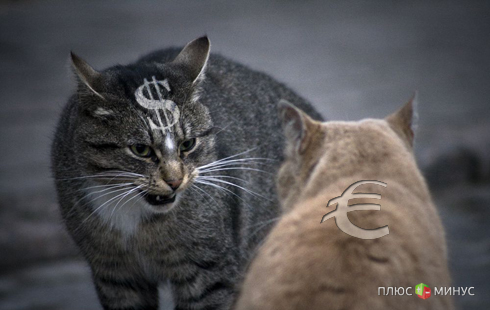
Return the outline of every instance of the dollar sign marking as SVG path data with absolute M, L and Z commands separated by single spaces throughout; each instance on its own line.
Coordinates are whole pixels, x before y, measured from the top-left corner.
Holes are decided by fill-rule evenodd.
M 150 83 L 145 77 L 143 85 L 139 86 L 135 93 L 135 98 L 139 105 L 149 110 L 153 110 L 156 115 L 159 123 L 158 127 L 149 116 L 148 119 L 152 130 L 161 130 L 165 136 L 165 131 L 172 132 L 172 128 L 178 121 L 180 116 L 180 112 L 176 104 L 171 100 L 163 98 L 161 91 L 160 86 L 164 87 L 168 91 L 170 91 L 170 87 L 167 79 L 160 81 L 156 80 L 155 76 L 152 76 L 152 80 Z M 154 99 L 150 86 L 153 84 L 159 99 Z M 163 112 L 167 127 L 163 123 L 159 111 Z M 142 93 L 145 88 L 150 98 L 148 98 Z M 172 117 L 172 123 L 170 123 L 169 116 L 166 112 L 170 112 Z

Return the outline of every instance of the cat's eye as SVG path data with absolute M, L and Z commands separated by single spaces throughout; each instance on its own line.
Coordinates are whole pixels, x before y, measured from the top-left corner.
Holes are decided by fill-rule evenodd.
M 190 150 L 194 147 L 196 143 L 196 139 L 194 138 L 186 140 L 184 140 L 180 145 L 180 151 L 185 152 L 191 151 Z
M 147 158 L 152 156 L 153 154 L 153 149 L 150 147 L 146 145 L 140 144 L 130 145 L 130 149 L 136 156 L 143 157 Z

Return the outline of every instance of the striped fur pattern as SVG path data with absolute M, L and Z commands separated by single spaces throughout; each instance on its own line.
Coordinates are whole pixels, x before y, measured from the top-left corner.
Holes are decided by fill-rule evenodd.
M 78 89 L 70 99 L 61 116 L 52 147 L 52 165 L 62 215 L 68 230 L 89 264 L 100 301 L 104 309 L 159 309 L 158 285 L 163 282 L 170 282 L 175 309 L 229 309 L 250 256 L 269 229 L 278 213 L 278 206 L 274 188 L 274 177 L 283 153 L 284 140 L 276 114 L 277 102 L 283 97 L 304 108 L 315 118 L 321 118 L 305 101 L 286 87 L 264 74 L 252 70 L 218 55 L 209 54 L 209 40 L 204 37 L 191 42 L 182 49 L 172 48 L 154 52 L 129 65 L 119 65 L 100 71 L 94 69 L 78 56 L 72 55 L 73 66 L 78 80 Z M 155 112 L 147 110 L 135 100 L 134 93 L 146 78 L 149 82 L 154 76 L 156 81 L 166 81 L 165 98 L 175 103 L 180 112 L 179 119 L 170 131 L 154 130 L 150 122 L 158 124 Z

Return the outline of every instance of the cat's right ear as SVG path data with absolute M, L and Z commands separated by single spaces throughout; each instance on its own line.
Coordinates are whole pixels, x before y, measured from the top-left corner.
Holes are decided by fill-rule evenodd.
M 402 107 L 396 112 L 386 117 L 386 120 L 390 126 L 407 144 L 411 148 L 413 148 L 414 138 L 418 123 L 418 113 L 417 109 L 418 105 L 418 94 L 419 93 L 415 92 L 411 99 Z
M 88 88 L 88 90 L 102 99 L 106 99 L 97 91 L 101 82 L 102 77 L 100 72 L 97 71 L 93 68 L 84 60 L 72 52 L 70 52 L 72 67 L 78 78 L 79 82 L 79 87 L 83 87 Z
M 204 73 L 207 63 L 209 57 L 210 49 L 210 42 L 206 35 L 192 41 L 185 46 L 172 63 L 182 67 L 187 75 L 191 80 L 193 84 L 195 84 L 204 78 Z
M 278 105 L 278 110 L 285 136 L 289 146 L 288 149 L 292 149 L 294 152 L 301 153 L 306 149 L 308 137 L 308 128 L 312 121 L 306 114 L 292 104 L 285 100 L 281 100 Z

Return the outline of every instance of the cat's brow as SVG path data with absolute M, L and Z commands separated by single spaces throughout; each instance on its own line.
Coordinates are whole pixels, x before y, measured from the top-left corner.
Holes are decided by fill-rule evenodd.
M 194 136 L 197 137 L 204 137 L 206 136 L 215 134 L 219 132 L 220 128 L 216 127 L 211 127 L 200 133 L 198 133 Z

